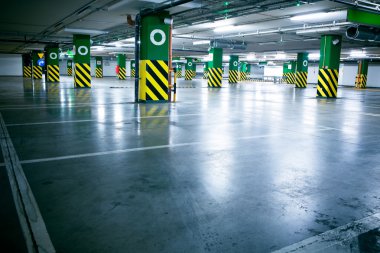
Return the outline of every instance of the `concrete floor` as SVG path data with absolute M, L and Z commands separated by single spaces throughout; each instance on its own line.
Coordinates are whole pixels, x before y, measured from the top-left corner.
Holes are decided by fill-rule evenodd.
M 286 84 L 246 83 L 208 90 L 205 80 L 179 81 L 177 103 L 133 104 L 133 81 L 118 81 L 113 78 L 93 79 L 93 89 L 73 89 L 72 78 L 63 77 L 60 84 L 47 84 L 23 79 L 2 77 L 0 81 L 0 110 L 57 252 L 65 253 L 108 252 L 271 252 L 321 233 L 380 212 L 380 91 L 373 89 L 362 91 L 346 88 L 339 88 L 339 100 L 315 99 L 316 89 L 311 85 L 306 89 L 296 89 Z

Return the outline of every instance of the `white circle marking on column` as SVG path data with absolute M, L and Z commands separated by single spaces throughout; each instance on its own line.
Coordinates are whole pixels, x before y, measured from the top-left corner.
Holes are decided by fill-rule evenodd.
M 234 67 L 238 66 L 238 62 L 236 61 L 234 61 L 233 64 L 233 66 L 236 66 Z
M 88 49 L 86 46 L 79 46 L 78 48 L 78 52 L 79 54 L 85 56 L 83 55 L 87 55 L 89 50 Z
M 153 44 L 157 46 L 160 46 L 164 44 L 166 40 L 166 36 L 163 30 L 159 29 L 154 29 L 150 34 L 150 40 L 152 43 Z M 161 35 L 161 39 L 160 41 L 156 41 L 154 37 L 157 33 Z
M 303 61 L 303 65 L 305 68 L 308 64 L 308 61 L 306 60 Z
M 54 60 L 55 58 L 56 60 L 58 56 L 57 53 L 53 52 L 52 51 L 49 55 L 50 58 Z

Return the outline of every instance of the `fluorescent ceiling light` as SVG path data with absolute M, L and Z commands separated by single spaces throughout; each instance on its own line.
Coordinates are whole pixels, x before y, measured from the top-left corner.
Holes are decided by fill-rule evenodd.
M 194 40 L 193 45 L 197 45 L 208 44 L 210 43 L 210 40 L 198 40 L 200 41 L 195 41 Z
M 346 19 L 347 13 L 347 11 L 336 11 L 334 12 L 321 12 L 303 15 L 295 16 L 290 18 L 290 20 L 295 21 L 312 21 L 331 20 L 342 20 Z
M 275 59 L 280 60 L 286 59 L 286 54 L 283 53 L 279 53 L 275 55 Z
M 227 26 L 219 27 L 218 27 L 213 30 L 214 32 L 218 33 L 229 32 L 235 30 L 236 30 L 237 27 L 232 25 Z
M 135 37 L 130 37 L 132 38 L 128 38 L 121 41 L 130 42 L 135 42 Z
M 105 46 L 91 46 L 91 50 L 101 51 L 104 50 Z
M 332 31 L 336 31 L 340 30 L 340 27 L 326 27 L 324 28 L 318 28 L 310 29 L 300 30 L 296 31 L 296 34 L 300 34 L 313 33 L 325 32 Z
M 248 54 L 246 58 L 247 58 L 248 61 L 251 61 L 256 59 L 256 58 L 255 54 Z
M 83 29 L 69 28 L 65 28 L 61 31 L 75 34 L 80 34 L 93 35 L 97 35 L 109 33 L 106 31 L 97 30 L 87 29 Z
M 273 41 L 271 42 L 267 42 L 257 43 L 261 46 L 262 45 L 271 45 L 276 44 L 278 43 Z
M 366 53 L 362 51 L 351 51 L 350 56 L 351 57 L 359 58 L 363 58 L 367 57 Z
M 320 59 L 320 53 L 311 53 L 308 55 L 308 59 L 314 59 L 315 60 Z

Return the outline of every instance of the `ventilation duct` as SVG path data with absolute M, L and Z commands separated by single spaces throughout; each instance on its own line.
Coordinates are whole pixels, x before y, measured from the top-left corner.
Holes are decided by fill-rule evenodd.
M 244 50 L 247 48 L 247 44 L 244 42 L 231 41 L 223 40 L 214 40 L 210 42 L 210 45 L 211 47 L 229 49 L 240 50 Z
M 366 41 L 373 41 L 380 42 L 380 28 L 359 25 L 357 26 L 353 26 L 348 28 L 346 32 L 346 34 L 347 38 L 355 40 Z

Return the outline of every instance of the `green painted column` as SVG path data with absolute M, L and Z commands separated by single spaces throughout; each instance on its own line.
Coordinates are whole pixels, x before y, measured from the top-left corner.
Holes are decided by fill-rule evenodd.
M 285 83 L 289 84 L 290 83 L 289 76 L 291 72 L 292 68 L 292 66 L 290 62 L 287 62 L 283 63 L 283 80 L 285 80 Z
M 296 82 L 296 71 L 297 61 L 290 61 L 289 66 L 290 64 L 290 71 L 288 72 L 287 83 L 290 84 L 295 84 Z
M 185 80 L 192 80 L 193 78 L 193 65 L 195 65 L 193 61 L 193 58 L 186 58 L 186 62 L 187 60 L 185 67 Z
M 74 73 L 74 88 L 91 88 L 91 76 L 90 53 L 90 35 L 83 35 L 77 34 L 79 35 L 73 35 L 73 40 L 75 52 L 74 59 L 75 64 Z
M 95 77 L 98 78 L 103 78 L 103 58 L 99 56 L 98 56 L 96 57 L 95 58 L 96 66 L 95 73 Z
M 234 84 L 238 83 L 239 79 L 239 56 L 235 55 L 230 55 L 229 64 L 229 75 L 228 82 L 232 84 Z
M 197 64 L 194 60 L 192 67 L 192 77 L 195 78 L 196 76 L 196 68 Z
M 336 98 L 337 96 L 338 83 L 339 73 L 340 55 L 342 43 L 342 36 L 338 35 L 322 35 L 321 40 L 320 54 L 319 69 L 318 78 L 317 93 L 317 97 L 326 98 Z
M 32 62 L 31 55 L 29 54 L 23 54 L 22 56 L 23 72 L 23 77 L 27 78 L 31 78 L 32 74 Z
M 203 79 L 208 79 L 208 63 L 206 62 L 204 63 L 203 64 Z
M 307 87 L 308 67 L 308 53 L 303 52 L 297 54 L 296 73 L 295 87 L 298 88 L 305 88 Z
M 131 60 L 130 64 L 131 72 L 131 77 L 135 77 L 136 73 L 135 72 L 135 60 Z
M 208 87 L 215 88 L 221 88 L 222 86 L 222 69 L 223 53 L 223 49 L 221 48 L 210 48 L 209 53 L 211 60 L 209 63 L 208 80 Z
M 182 64 L 177 64 L 176 67 L 176 74 L 177 78 L 182 78 L 183 77 L 182 72 Z
M 46 47 L 45 49 L 46 69 L 46 74 L 45 78 L 47 82 L 58 82 L 60 81 L 59 64 L 59 49 L 56 45 L 51 47 Z
M 33 51 L 32 54 L 32 63 L 33 67 L 32 72 L 33 79 L 42 79 L 43 73 L 43 68 L 45 65 L 44 56 L 44 52 L 40 51 Z
M 67 62 L 67 74 L 68 76 L 72 76 L 73 72 L 73 61 L 68 59 Z
M 365 59 L 364 60 L 360 60 L 358 63 L 358 69 L 356 78 L 355 83 L 355 87 L 359 89 L 366 89 L 368 70 L 368 66 L 369 60 Z
M 119 66 L 118 79 L 121 80 L 126 80 L 126 55 L 122 54 L 118 54 L 117 57 L 117 65 Z
M 169 89 L 169 67 L 168 63 L 169 59 L 169 47 L 170 25 L 164 23 L 164 18 L 170 18 L 169 12 L 165 11 L 162 12 L 142 17 L 141 22 L 141 62 L 140 60 L 139 100 L 143 102 L 152 101 L 168 101 L 169 97 L 168 95 Z
M 247 63 L 246 68 L 246 76 L 247 80 L 250 79 L 251 68 L 251 64 Z
M 244 81 L 247 80 L 246 74 L 247 70 L 247 63 L 245 62 L 241 62 L 240 69 L 240 81 Z

